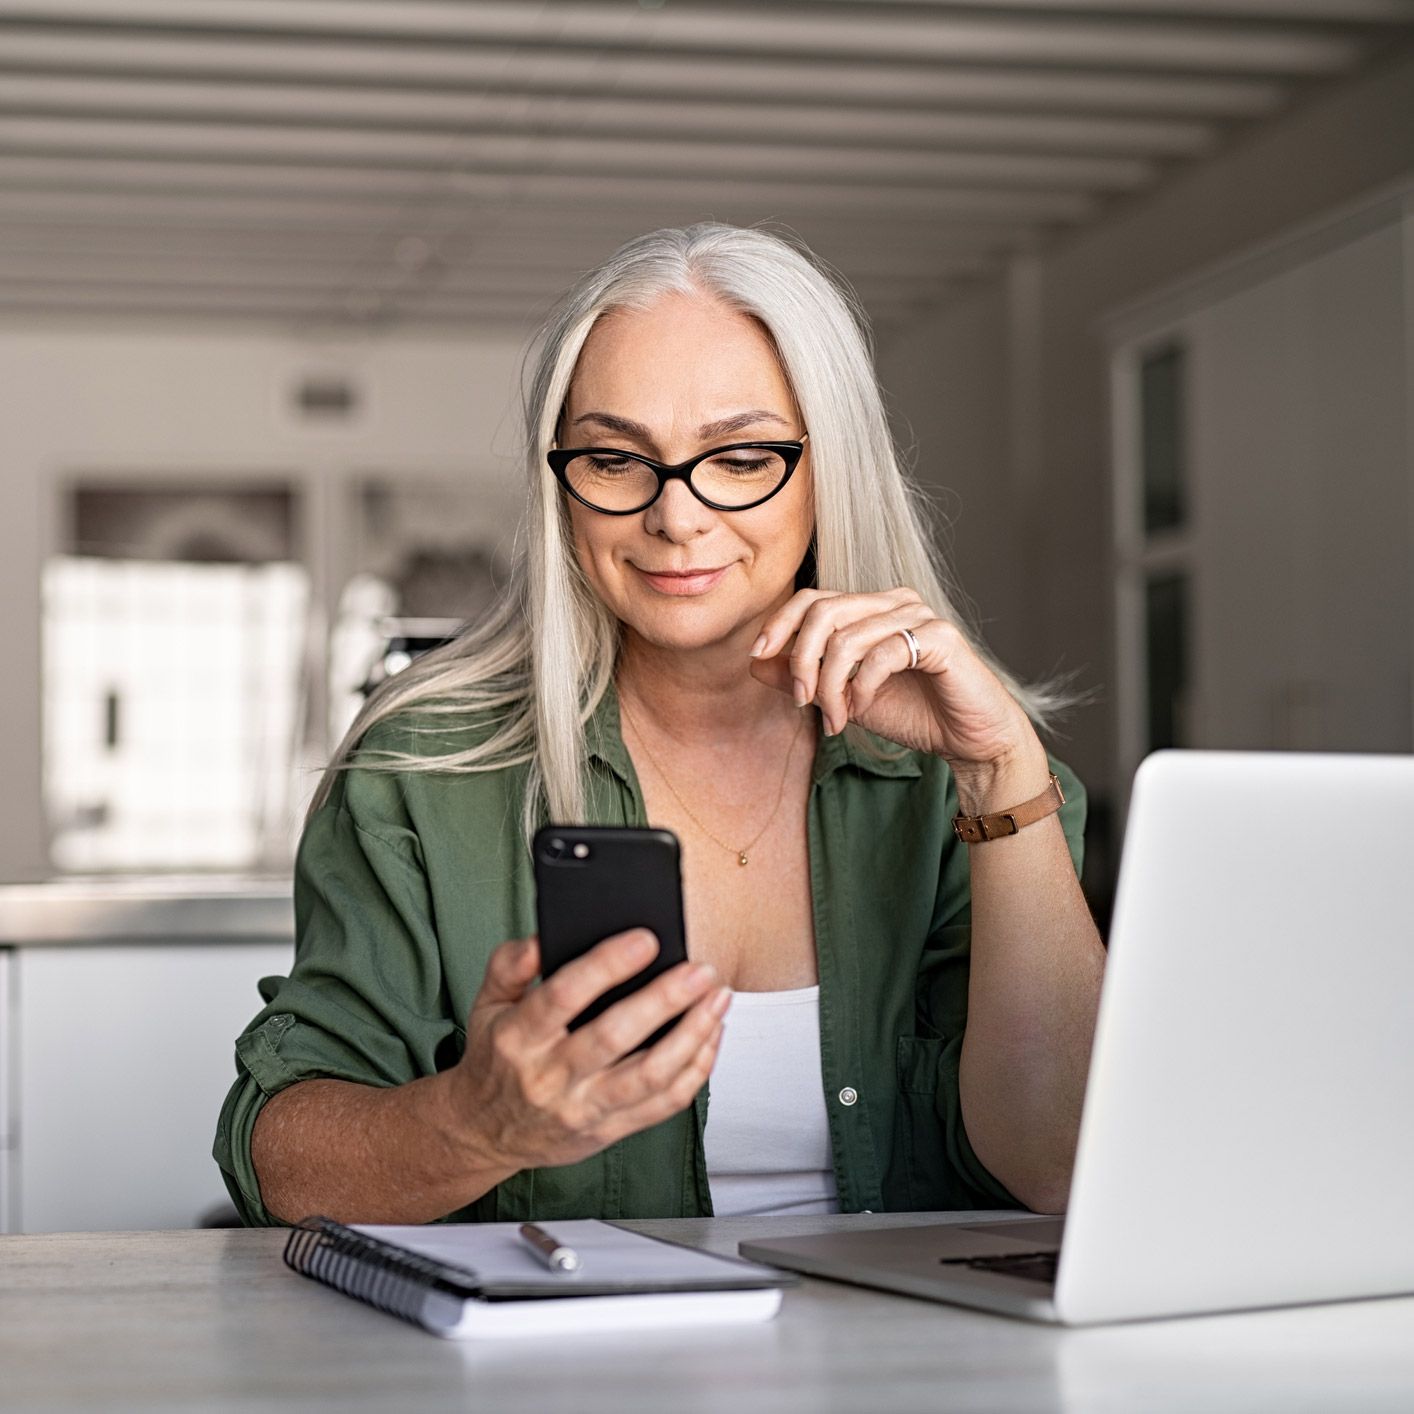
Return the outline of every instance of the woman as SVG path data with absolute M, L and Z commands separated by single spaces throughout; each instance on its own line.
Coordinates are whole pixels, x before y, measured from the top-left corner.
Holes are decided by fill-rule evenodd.
M 291 976 L 262 984 L 267 1005 L 237 1042 L 238 1078 L 223 1109 L 214 1152 L 247 1222 L 295 1221 L 310 1213 L 387 1222 L 1016 1206 L 1056 1212 L 1065 1204 L 1104 954 L 1077 884 L 1085 798 L 1073 775 L 1048 758 L 1035 729 L 1055 700 L 1017 685 L 964 631 L 933 567 L 918 499 L 896 465 L 861 317 L 805 254 L 765 232 L 705 223 L 636 239 L 577 284 L 548 324 L 527 403 L 531 539 L 511 592 L 492 619 L 393 679 L 356 722 L 314 802 L 296 863 L 297 957 Z M 657 944 L 640 930 L 609 939 L 540 986 L 528 838 L 540 820 L 667 825 L 681 837 L 690 961 L 571 1034 L 566 1025 L 591 999 L 642 968 Z M 1016 834 L 964 844 L 952 821 L 1025 806 Z M 683 1022 L 643 1053 L 633 1047 L 686 1007 Z

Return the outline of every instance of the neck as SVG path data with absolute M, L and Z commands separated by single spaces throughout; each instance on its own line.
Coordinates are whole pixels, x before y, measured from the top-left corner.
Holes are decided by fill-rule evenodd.
M 654 727 L 684 746 L 762 740 L 762 733 L 783 720 L 798 721 L 799 711 L 786 695 L 756 680 L 749 672 L 749 649 L 760 628 L 755 623 L 723 643 L 704 650 L 675 650 L 648 643 L 630 630 L 626 632 L 616 672 L 617 688 L 635 722 Z

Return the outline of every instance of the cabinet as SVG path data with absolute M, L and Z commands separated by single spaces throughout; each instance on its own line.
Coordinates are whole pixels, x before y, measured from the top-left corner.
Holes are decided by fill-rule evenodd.
M 218 1109 L 234 1077 L 233 1040 L 261 1005 L 256 983 L 261 976 L 289 973 L 293 945 L 273 941 L 149 942 L 127 938 L 103 943 L 0 947 L 0 1230 L 30 1232 L 190 1227 L 227 1196 L 211 1151 Z

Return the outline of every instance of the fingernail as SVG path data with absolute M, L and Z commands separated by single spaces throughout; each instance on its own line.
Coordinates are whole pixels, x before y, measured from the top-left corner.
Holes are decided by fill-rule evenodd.
M 801 679 L 793 679 L 793 690 L 794 700 L 797 706 L 803 706 L 808 700 L 808 692 L 805 684 Z
M 767 635 L 763 632 L 758 637 L 750 650 L 750 656 L 757 657 L 762 653 L 767 643 Z
M 658 946 L 655 935 L 650 930 L 640 929 L 634 931 L 631 935 L 631 946 L 634 953 L 656 953 Z
M 724 1015 L 730 1004 L 733 995 L 729 988 L 723 986 L 713 998 L 710 1004 L 710 1010 L 713 1015 L 718 1016 Z
M 714 982 L 716 977 L 716 970 L 711 964 L 693 964 L 688 978 L 693 984 Z

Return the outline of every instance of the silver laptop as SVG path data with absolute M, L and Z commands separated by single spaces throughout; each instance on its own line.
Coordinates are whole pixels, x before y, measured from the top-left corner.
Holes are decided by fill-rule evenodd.
M 1079 1324 L 1414 1293 L 1414 757 L 1166 751 L 1149 756 L 1136 774 L 1067 1217 L 889 1228 L 741 1243 L 745 1257 L 802 1272 L 1046 1321 Z

